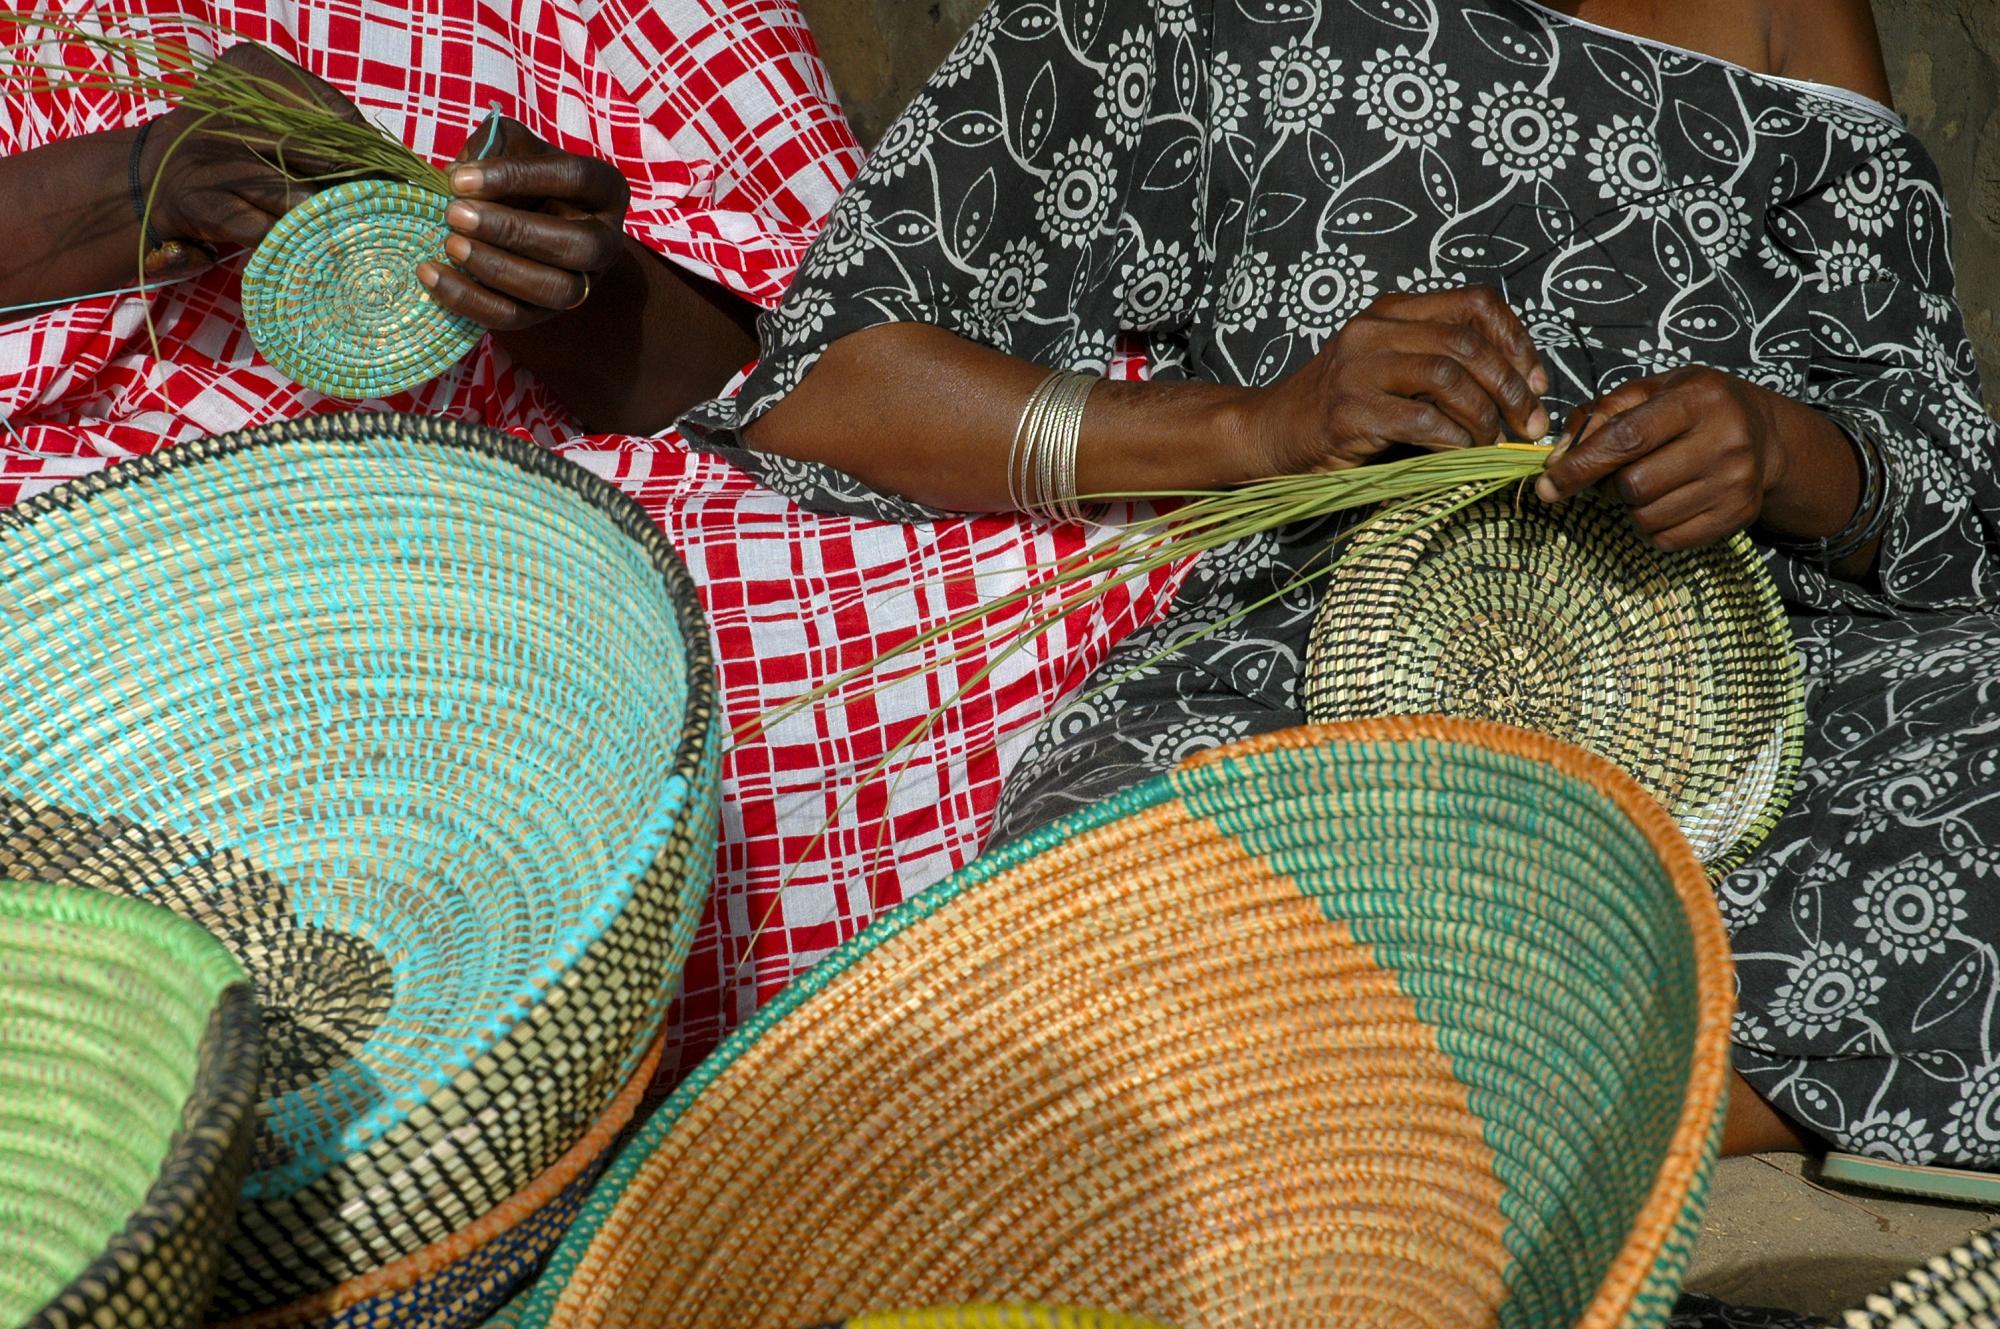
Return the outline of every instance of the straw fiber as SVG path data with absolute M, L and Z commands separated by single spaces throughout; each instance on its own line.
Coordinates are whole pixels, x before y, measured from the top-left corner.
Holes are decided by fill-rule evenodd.
M 1101 1308 L 1187 1329 L 1283 1325 L 1297 1329 L 1659 1326 L 1669 1312 L 1698 1227 L 1723 1104 L 1733 983 L 1721 924 L 1701 866 L 1659 806 L 1607 762 L 1538 735 L 1465 721 L 1421 717 L 1295 731 L 1222 749 L 1006 848 L 906 904 L 809 972 L 706 1060 L 620 1155 L 520 1311 L 524 1329 L 797 1329 L 890 1307 L 1026 1302 Z
M 282 215 L 253 252 L 242 279 L 242 303 L 247 329 L 260 352 L 281 374 L 306 387 L 339 399 L 384 397 L 423 384 L 456 364 L 484 335 L 479 325 L 438 305 L 416 278 L 416 266 L 425 259 L 445 265 L 447 195 L 399 181 L 357 180 L 324 189 Z
M 1986 1231 L 1908 1274 L 1842 1317 L 1845 1329 L 1955 1329 L 1959 1326 L 1988 1329 L 2000 1324 L 2000 1227 Z
M 657 1042 L 603 1116 L 572 1149 L 522 1191 L 474 1223 L 443 1240 L 368 1275 L 291 1304 L 227 1322 L 220 1329 L 470 1329 L 483 1324 L 540 1265 L 573 1221 L 609 1158 L 619 1136 L 634 1119 L 659 1064 L 664 1044 Z
M 1782 606 L 1757 553 L 1743 537 L 1706 549 L 1666 553 L 1647 545 L 1620 506 L 1588 493 L 1553 507 L 1510 491 L 1448 515 L 1449 495 L 1366 533 L 1329 575 L 1309 645 L 1303 695 L 1308 720 L 1326 722 L 1391 714 L 1444 714 L 1491 720 L 1548 734 L 1594 751 L 1630 773 L 1669 809 L 1715 879 L 1744 862 L 1776 822 L 1796 787 L 1803 732 L 1803 675 Z
M 248 1160 L 257 1078 L 257 1016 L 249 985 L 237 963 L 214 938 L 163 908 L 66 886 L 0 882 L 0 1252 L 0 1324 L 36 1329 L 115 1325 L 131 1329 L 179 1329 L 201 1323 Z
M 229 944 L 256 985 L 272 1034 L 255 1155 L 217 1295 L 218 1314 L 244 1315 L 363 1277 L 475 1223 L 550 1169 L 601 1117 L 656 1035 L 714 868 L 719 744 L 707 634 L 686 572 L 637 506 L 573 465 L 494 431 L 386 415 L 324 417 L 170 449 L 0 515 L 0 686 L 14 703 L 0 726 L 0 872 L 146 895 L 201 922 Z
M 1028 1304 L 981 1306 L 863 1314 L 830 1329 L 1163 1329 L 1154 1323 L 1129 1316 Z

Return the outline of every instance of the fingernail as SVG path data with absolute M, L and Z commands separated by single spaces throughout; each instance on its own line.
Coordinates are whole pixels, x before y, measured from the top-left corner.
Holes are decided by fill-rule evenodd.
M 1538 364 L 1532 372 L 1529 379 L 1529 384 L 1532 390 L 1538 394 L 1545 394 L 1551 389 L 1551 380 L 1547 370 Z
M 1556 502 L 1558 497 L 1558 492 L 1552 481 L 1545 476 L 1536 481 L 1536 494 L 1543 502 L 1552 504 Z
M 477 229 L 479 218 L 477 210 L 465 202 L 454 202 L 447 207 L 446 218 L 449 225 L 457 230 L 469 232 Z
M 447 238 L 444 247 L 446 253 L 453 261 L 462 263 L 468 259 L 471 253 L 471 242 L 461 235 L 454 234 Z
M 474 166 L 458 166 L 451 171 L 450 179 L 454 190 L 459 193 L 472 193 L 480 190 L 483 183 L 483 170 Z
M 1545 408 L 1538 407 L 1528 421 L 1528 441 L 1539 441 L 1546 438 L 1552 426 L 1551 418 Z
M 419 264 L 416 270 L 416 274 L 421 284 L 428 288 L 434 288 L 438 280 L 438 272 L 432 264 L 427 262 Z

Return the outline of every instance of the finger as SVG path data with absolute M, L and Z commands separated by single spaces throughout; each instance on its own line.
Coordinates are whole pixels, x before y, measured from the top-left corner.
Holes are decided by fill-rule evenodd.
M 1736 511 L 1727 507 L 1711 509 L 1649 537 L 1654 546 L 1666 552 L 1675 552 L 1716 544 L 1745 529 L 1755 517 L 1744 518 Z
M 554 152 L 553 148 L 530 131 L 516 119 L 502 115 L 490 114 L 473 126 L 454 161 L 454 165 L 475 160 L 491 160 L 512 155 L 539 155 Z
M 453 188 L 462 197 L 488 199 L 515 198 L 550 199 L 572 203 L 592 212 L 624 207 L 630 195 L 624 177 L 607 162 L 566 152 L 500 158 L 454 167 L 451 172 Z
M 622 251 L 622 240 L 618 233 L 591 216 L 577 221 L 541 212 L 530 212 L 496 203 L 472 203 L 461 199 L 447 206 L 447 223 L 460 235 L 547 265 L 577 272 L 597 272 L 609 267 Z
M 1371 413 L 1378 437 L 1385 443 L 1401 443 L 1431 450 L 1459 449 L 1472 446 L 1475 438 L 1445 411 L 1430 402 L 1385 394 Z
M 488 329 L 501 332 L 517 331 L 544 321 L 548 315 L 546 310 L 530 308 L 486 288 L 449 266 L 426 262 L 418 265 L 417 277 L 441 307 L 459 314 Z
M 1664 446 L 1695 427 L 1698 422 L 1688 395 L 1664 390 L 1614 414 L 1592 429 L 1588 439 L 1574 444 L 1549 465 L 1536 489 L 1546 501 L 1556 501 L 1590 486 Z
M 445 250 L 462 271 L 483 286 L 524 303 L 552 311 L 564 311 L 579 305 L 589 290 L 586 279 L 576 271 L 539 263 L 454 234 L 446 242 Z
M 1388 392 L 1429 402 L 1441 409 L 1464 433 L 1469 443 L 1486 444 L 1495 441 L 1502 432 L 1504 421 L 1499 408 L 1472 372 L 1454 357 L 1443 354 L 1408 354 L 1392 357 L 1378 384 Z
M 1513 369 L 1536 394 L 1548 392 L 1551 381 L 1524 322 L 1492 287 L 1473 286 L 1415 296 L 1401 302 L 1384 302 L 1387 317 L 1471 324 L 1506 357 Z
M 1628 515 L 1639 532 L 1650 539 L 1697 518 L 1713 509 L 1718 510 L 1727 505 L 1727 496 L 1719 494 L 1714 487 L 1697 482 L 1678 486 L 1643 505 L 1633 507 Z
M 234 188 L 235 195 L 251 206 L 273 217 L 279 217 L 311 196 L 314 190 L 280 174 L 260 179 L 250 179 Z
M 202 219 L 198 230 L 204 240 L 254 249 L 275 224 L 277 216 L 240 198 L 233 198 L 212 216 Z

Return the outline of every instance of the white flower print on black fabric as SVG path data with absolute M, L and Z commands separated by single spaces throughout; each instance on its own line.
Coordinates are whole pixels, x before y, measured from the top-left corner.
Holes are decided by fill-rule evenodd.
M 1932 292 L 1924 292 L 1919 297 L 1919 303 L 1924 315 L 1928 321 L 1942 323 L 1948 321 L 1958 314 L 1957 304 L 1949 297 Z
M 937 118 L 934 106 L 927 96 L 920 94 L 889 127 L 870 155 L 864 169 L 870 177 L 895 179 L 901 177 L 908 168 L 929 149 L 937 131 Z
M 1976 1070 L 1961 1087 L 1958 1099 L 1952 1106 L 1946 1128 L 1946 1147 L 1954 1161 L 1961 1165 L 1988 1167 L 2000 1162 L 2000 1061 L 1992 1061 Z
M 1746 202 L 1711 180 L 1684 183 L 1675 189 L 1669 206 L 1678 213 L 1688 237 L 1716 263 L 1725 264 L 1746 252 L 1752 238 L 1746 218 Z
M 1845 240 L 1836 242 L 1822 251 L 1813 277 L 1822 291 L 1829 292 L 1881 279 L 1884 271 L 1882 258 L 1872 245 L 1859 240 Z
M 794 287 L 778 307 L 763 315 L 762 319 L 771 323 L 779 336 L 787 338 L 812 338 L 820 333 L 834 313 L 834 302 L 825 291 L 809 287 Z
M 1032 239 L 1018 237 L 1003 244 L 981 276 L 971 301 L 983 319 L 1010 322 L 1027 312 L 1047 285 L 1046 275 L 1048 268 L 1042 247 Z
M 1394 53 L 1379 51 L 1374 59 L 1364 62 L 1355 81 L 1354 96 L 1362 106 L 1368 126 L 1387 135 L 1394 142 L 1407 146 L 1433 146 L 1449 135 L 1460 120 L 1459 84 L 1448 76 L 1445 67 L 1411 54 L 1406 47 L 1398 47 Z
M 1113 209 L 1116 166 L 1112 151 L 1097 139 L 1074 140 L 1057 156 L 1039 195 L 1036 217 L 1043 232 L 1064 246 L 1081 247 L 1100 232 Z
M 1259 62 L 1258 86 L 1268 124 L 1281 133 L 1321 126 L 1334 106 L 1344 82 L 1340 72 L 1341 62 L 1326 48 L 1310 44 L 1303 38 L 1295 38 L 1286 45 L 1273 50 L 1269 58 Z
M 1153 0 L 1154 23 L 1160 31 L 1172 36 L 1191 36 L 1196 31 L 1197 17 L 1195 0 Z
M 1367 268 L 1359 254 L 1338 250 L 1304 256 L 1295 264 L 1284 280 L 1282 314 L 1289 325 L 1319 342 L 1334 332 L 1373 300 L 1376 294 L 1375 273 Z
M 1117 295 L 1118 314 L 1124 327 L 1134 330 L 1148 329 L 1171 321 L 1185 308 L 1190 297 L 1192 264 L 1188 253 L 1178 241 L 1160 241 L 1149 245 L 1142 240 L 1128 263 L 1124 265 Z
M 1879 1113 L 1850 1123 L 1844 1145 L 1847 1152 L 1897 1162 L 1919 1163 L 1934 1156 L 1934 1134 L 1928 1127 L 1927 1121 L 1906 1109 L 1893 1114 Z
M 1150 759 L 1164 769 L 1190 757 L 1246 736 L 1249 730 L 1248 722 L 1240 717 L 1223 714 L 1191 715 L 1157 735 L 1151 743 Z
M 1770 1006 L 1772 1019 L 1788 1035 L 1809 1037 L 1835 1030 L 1864 1015 L 1885 983 L 1876 960 L 1845 944 L 1835 943 L 1806 953 L 1787 971 L 1786 982 L 1777 988 Z
M 1251 89 L 1241 66 L 1226 53 L 1218 52 L 1211 61 L 1209 69 L 1209 130 L 1211 137 L 1219 138 L 1240 132 L 1251 105 Z
M 1901 191 L 1909 167 L 1902 149 L 1892 149 L 1868 160 L 1845 177 L 1831 195 L 1834 214 L 1858 232 L 1873 236 L 1883 235 L 1897 220 L 1901 211 Z
M 1565 109 L 1564 99 L 1535 91 L 1524 84 L 1496 86 L 1481 93 L 1471 119 L 1474 146 L 1483 151 L 1482 162 L 1521 182 L 1547 180 L 1568 163 L 1577 146 L 1576 116 Z
M 932 84 L 948 89 L 961 82 L 986 60 L 991 50 L 994 34 L 1005 15 L 1001 6 L 988 5 L 955 44 L 932 77 Z
M 1659 145 L 1650 127 L 1641 120 L 1621 115 L 1598 127 L 1591 136 L 1585 156 L 1591 179 L 1599 185 L 1600 196 L 1649 218 L 1661 215 L 1668 201 L 1668 175 Z
M 1868 877 L 1862 884 L 1862 893 L 1852 900 L 1863 936 L 1899 964 L 1943 953 L 1947 939 L 1967 914 L 1961 906 L 1966 892 L 1949 884 L 1953 876 L 1946 865 L 1917 855 Z
M 1808 95 L 1803 108 L 1806 117 L 1826 123 L 1835 136 L 1866 152 L 1876 152 L 1896 141 L 1904 132 L 1902 127 L 1888 117 L 1836 99 Z
M 1239 328 L 1266 319 L 1275 288 L 1275 269 L 1267 253 L 1242 253 L 1232 260 L 1222 282 L 1220 304 L 1217 314 L 1218 326 L 1224 329 Z
M 1574 307 L 1529 300 L 1520 306 L 1517 312 L 1535 345 L 1539 348 L 1556 350 L 1567 349 L 1596 348 L 1602 344 L 1581 320 Z
M 1459 289 L 1471 284 L 1464 273 L 1419 268 L 1396 278 L 1396 287 L 1399 292 L 1414 294 L 1424 294 Z
M 836 204 L 814 246 L 812 265 L 815 274 L 844 275 L 864 260 L 868 242 L 866 231 L 870 223 L 868 198 L 862 193 L 846 193 Z
M 1151 38 L 1143 32 L 1126 32 L 1111 48 L 1106 57 L 1104 78 L 1098 88 L 1097 107 L 1099 121 L 1107 137 L 1116 144 L 1127 149 L 1137 146 L 1141 138 L 1151 104 L 1155 74 L 1155 55 Z

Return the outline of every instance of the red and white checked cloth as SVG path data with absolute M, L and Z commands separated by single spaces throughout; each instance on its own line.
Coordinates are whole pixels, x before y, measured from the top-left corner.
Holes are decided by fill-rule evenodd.
M 172 21 L 185 13 L 269 45 L 347 92 L 374 122 L 437 161 L 450 158 L 491 103 L 560 147 L 609 159 L 632 183 L 629 232 L 672 260 L 769 306 L 861 158 L 794 0 L 122 0 L 114 5 L 64 0 L 69 13 L 149 15 L 154 34 L 212 50 L 210 35 Z M 713 903 L 697 937 L 675 1023 L 681 1070 L 797 972 L 889 907 L 971 859 L 982 841 L 1011 746 L 1130 629 L 1159 615 L 1174 586 L 1165 576 L 1082 611 L 978 685 L 888 773 L 864 779 L 890 747 L 977 670 L 979 659 L 845 704 L 828 704 L 732 751 L 725 765 L 725 823 Z M 581 437 L 559 403 L 488 342 L 443 379 L 368 407 L 434 413 L 497 424 L 559 450 L 638 497 L 686 560 L 704 591 L 730 721 L 745 721 L 988 595 L 1002 594 L 1077 545 L 1079 537 L 996 517 L 909 527 L 805 514 L 716 459 L 691 453 L 677 437 Z M 154 356 L 136 297 L 92 299 L 0 330 L 0 504 L 172 442 L 347 406 L 284 381 L 249 346 L 236 300 L 240 259 L 150 298 L 161 354 Z M 0 105 L 0 153 L 126 124 L 159 109 L 100 92 L 24 95 L 10 87 Z M 937 661 L 964 638 L 938 642 L 924 658 Z

